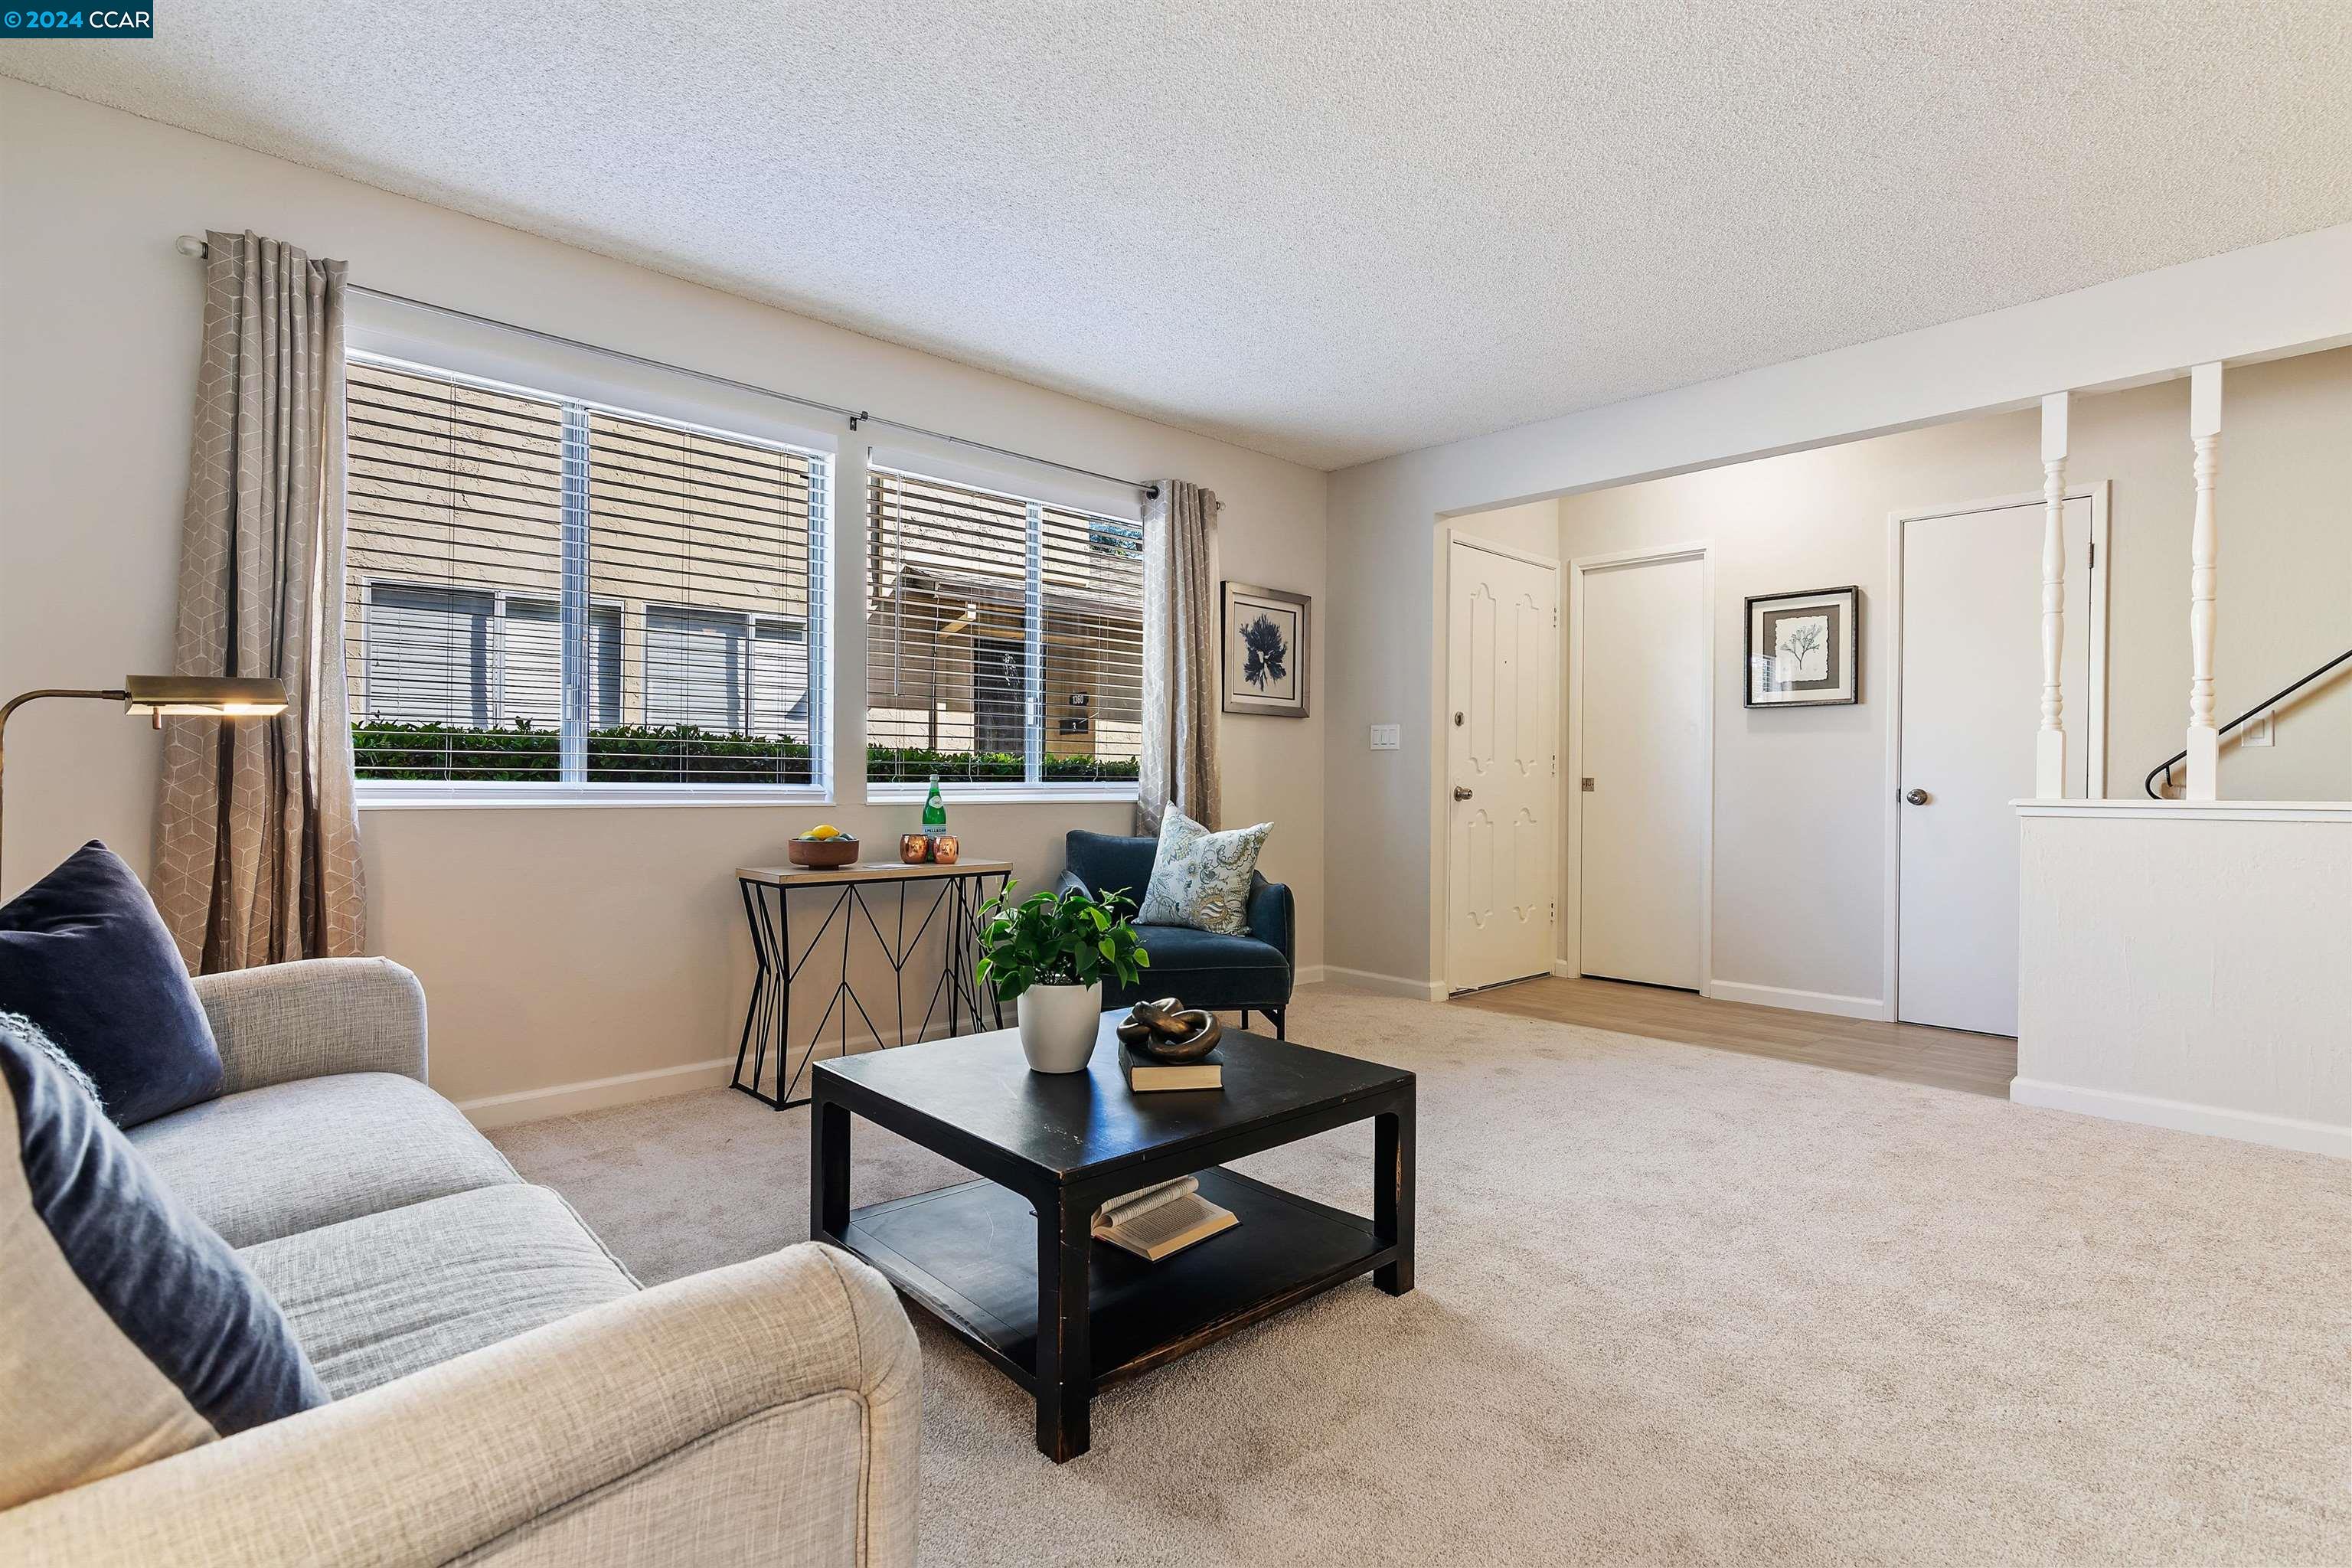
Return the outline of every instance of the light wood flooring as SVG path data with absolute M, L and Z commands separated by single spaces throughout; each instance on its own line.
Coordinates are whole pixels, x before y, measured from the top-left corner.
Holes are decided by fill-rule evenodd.
M 1454 998 L 1458 1005 L 1791 1061 L 2006 1099 L 2017 1063 L 2017 1044 L 2013 1038 L 1911 1025 L 1853 1019 L 1706 998 L 1678 990 L 1592 978 L 1538 977 Z

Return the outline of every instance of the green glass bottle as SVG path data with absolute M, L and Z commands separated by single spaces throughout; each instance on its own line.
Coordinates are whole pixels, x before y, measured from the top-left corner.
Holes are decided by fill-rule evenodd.
M 947 823 L 947 816 L 939 778 L 936 773 L 931 775 L 921 819 L 923 831 L 927 837 L 937 837 L 945 833 Z

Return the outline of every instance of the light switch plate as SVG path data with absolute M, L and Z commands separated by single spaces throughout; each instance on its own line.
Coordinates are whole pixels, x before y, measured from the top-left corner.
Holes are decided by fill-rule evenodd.
M 2250 720 L 2237 731 L 2237 743 L 2242 747 L 2270 747 L 2274 745 L 2273 710 L 2266 710 Z
M 1397 751 L 1401 744 L 1401 726 L 1397 724 L 1374 724 L 1370 727 L 1370 749 L 1376 751 Z

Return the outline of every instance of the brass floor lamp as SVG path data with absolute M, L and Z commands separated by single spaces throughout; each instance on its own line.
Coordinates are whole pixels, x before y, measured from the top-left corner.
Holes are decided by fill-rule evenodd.
M 7 720 L 21 704 L 47 697 L 123 701 L 126 713 L 151 717 L 159 730 L 164 716 L 198 716 L 227 719 L 270 716 L 283 712 L 289 704 L 283 683 L 278 679 L 173 676 L 130 676 L 121 689 L 42 689 L 26 691 L 0 705 L 0 790 L 5 788 L 5 731 Z

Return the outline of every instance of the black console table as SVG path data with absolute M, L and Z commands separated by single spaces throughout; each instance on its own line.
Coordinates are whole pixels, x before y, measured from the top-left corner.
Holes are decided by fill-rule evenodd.
M 966 860 L 949 865 L 873 862 L 834 868 L 739 868 L 737 875 L 758 968 L 739 1046 L 732 1087 L 777 1110 L 808 1103 L 808 1096 L 793 1097 L 836 1013 L 841 1050 L 847 1055 L 853 1009 L 875 1039 L 888 1042 L 851 983 L 856 923 L 862 918 L 893 972 L 896 1042 L 924 1039 L 944 1004 L 949 1035 L 961 1034 L 965 1014 L 975 1026 L 1003 1027 L 1002 1005 L 975 983 L 979 910 L 991 894 L 990 879 L 1000 893 L 1012 875 L 1009 861 Z M 788 1037 L 793 984 L 838 918 L 842 925 L 842 962 L 824 1011 L 793 1066 Z M 944 932 L 944 963 L 913 1033 L 908 1032 L 906 968 L 935 923 Z M 791 894 L 818 889 L 833 895 L 824 919 L 803 945 L 796 945 L 792 931 Z M 909 931 L 908 889 L 918 884 L 930 884 L 931 901 Z M 878 895 L 895 888 L 895 905 L 883 901 L 894 925 L 887 935 L 874 910 Z M 772 1051 L 775 1058 L 776 1090 L 772 1096 L 760 1088 Z

